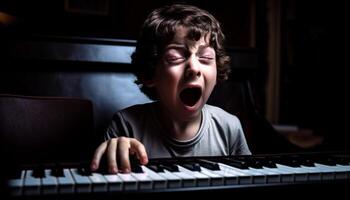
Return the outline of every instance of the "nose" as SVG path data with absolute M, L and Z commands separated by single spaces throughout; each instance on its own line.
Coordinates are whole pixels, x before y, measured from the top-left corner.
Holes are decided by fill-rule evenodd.
M 194 58 L 192 56 L 188 61 L 187 63 L 185 75 L 186 75 L 186 77 L 190 78 L 199 77 L 201 75 L 200 66 L 199 62 Z

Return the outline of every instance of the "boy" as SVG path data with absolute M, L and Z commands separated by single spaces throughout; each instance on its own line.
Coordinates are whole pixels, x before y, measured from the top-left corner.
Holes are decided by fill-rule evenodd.
M 208 12 L 193 6 L 177 4 L 156 9 L 150 14 L 144 23 L 136 49 L 132 56 L 132 61 L 136 69 L 137 82 L 143 92 L 155 101 L 151 103 L 132 106 L 116 113 L 105 135 L 105 140 L 96 150 L 90 166 L 93 171 L 98 169 L 102 155 L 106 153 L 109 173 L 130 172 L 130 166 L 129 155 L 135 153 L 141 164 L 147 164 L 148 158 L 186 156 L 219 156 L 239 154 L 250 154 L 240 122 L 237 117 L 232 115 L 217 107 L 211 106 L 206 103 L 217 81 L 222 81 L 227 79 L 230 70 L 229 63 L 229 58 L 225 53 L 223 45 L 224 36 L 222 32 L 218 21 Z

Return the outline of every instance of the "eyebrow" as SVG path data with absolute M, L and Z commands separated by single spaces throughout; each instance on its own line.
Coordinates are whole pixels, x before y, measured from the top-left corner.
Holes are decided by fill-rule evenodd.
M 186 45 L 177 43 L 172 43 L 165 47 L 164 51 L 165 49 L 165 51 L 169 49 L 178 49 L 182 50 L 183 49 L 187 49 L 188 51 L 189 47 L 190 46 Z M 198 51 L 200 51 L 209 47 L 212 47 L 208 44 L 203 44 L 205 45 L 201 45 L 198 47 Z

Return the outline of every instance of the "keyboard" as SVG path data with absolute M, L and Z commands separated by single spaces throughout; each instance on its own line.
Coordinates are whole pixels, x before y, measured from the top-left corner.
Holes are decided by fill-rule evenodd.
M 208 157 L 199 157 L 150 159 L 149 163 L 144 166 L 133 162 L 131 173 L 108 174 L 104 169 L 94 172 L 90 171 L 87 164 L 42 164 L 34 166 L 24 166 L 11 175 L 7 183 L 11 196 L 16 197 L 50 196 L 63 195 L 98 195 L 102 194 L 112 196 L 120 194 L 171 193 L 194 191 L 238 190 L 244 188 L 251 188 L 284 186 L 336 184 L 350 185 L 350 158 L 348 154 L 284 154 L 278 155 L 232 156 Z

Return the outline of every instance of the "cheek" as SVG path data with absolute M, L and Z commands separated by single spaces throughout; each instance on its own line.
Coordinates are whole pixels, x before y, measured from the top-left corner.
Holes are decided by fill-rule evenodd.
M 161 69 L 163 70 L 159 70 L 155 77 L 155 86 L 159 88 L 157 89 L 167 93 L 172 93 L 171 91 L 175 90 L 176 88 L 180 77 L 178 72 L 177 69 Z
M 215 86 L 216 82 L 217 76 L 217 71 L 216 64 L 215 66 L 211 66 L 206 68 L 204 72 L 208 83 L 210 84 L 214 84 Z

